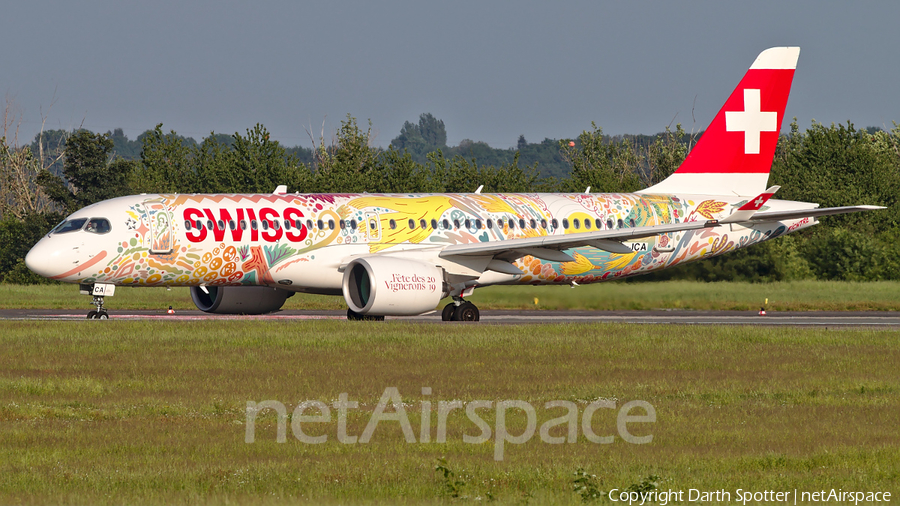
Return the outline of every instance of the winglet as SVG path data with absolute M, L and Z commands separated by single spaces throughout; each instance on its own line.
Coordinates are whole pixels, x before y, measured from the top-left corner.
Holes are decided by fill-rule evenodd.
M 274 191 L 273 190 L 273 195 L 283 195 L 287 193 L 287 186 L 285 185 L 278 185 Z
M 780 186 L 772 186 L 756 197 L 749 200 L 735 211 L 729 216 L 719 221 L 720 224 L 725 224 L 746 221 L 750 220 L 762 207 L 780 188 Z

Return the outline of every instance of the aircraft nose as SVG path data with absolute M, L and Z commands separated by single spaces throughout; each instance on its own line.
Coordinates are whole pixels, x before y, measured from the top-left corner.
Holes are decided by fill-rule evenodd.
M 27 254 L 25 258 L 25 264 L 31 271 L 44 277 L 51 277 L 60 272 L 60 263 L 59 252 L 49 244 L 46 238 L 40 240 Z

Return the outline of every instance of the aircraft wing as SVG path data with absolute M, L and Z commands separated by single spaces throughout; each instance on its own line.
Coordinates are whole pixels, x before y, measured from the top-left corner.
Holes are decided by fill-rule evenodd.
M 724 223 L 716 220 L 700 221 L 657 225 L 558 235 L 553 235 L 478 243 L 457 244 L 445 247 L 438 255 L 443 258 L 464 257 L 489 257 L 510 262 L 525 255 L 529 255 L 549 261 L 565 262 L 574 261 L 572 257 L 561 250 L 584 246 L 590 246 L 616 254 L 630 254 L 634 251 L 622 242 L 667 233 L 715 227 Z M 818 209 L 814 208 L 780 211 L 756 212 L 745 219 L 733 222 L 748 224 L 841 214 L 871 210 L 884 209 L 880 206 L 861 205 Z M 510 272 L 507 266 L 500 266 L 494 262 L 494 267 L 503 272 Z
M 590 246 L 614 253 L 623 254 L 633 253 L 632 249 L 621 242 L 624 241 L 673 232 L 699 229 L 717 226 L 718 222 L 712 220 L 647 226 L 590 232 L 513 239 L 480 243 L 457 244 L 445 247 L 438 256 L 444 258 L 459 256 L 489 256 L 509 260 L 528 255 L 547 260 L 563 262 L 575 260 L 561 250 L 582 246 Z
M 857 206 L 848 206 L 828 208 L 799 209 L 797 210 L 777 211 L 757 212 L 745 221 L 747 222 L 758 222 L 777 221 L 794 219 L 851 213 L 871 210 L 886 209 L 882 206 L 861 205 Z

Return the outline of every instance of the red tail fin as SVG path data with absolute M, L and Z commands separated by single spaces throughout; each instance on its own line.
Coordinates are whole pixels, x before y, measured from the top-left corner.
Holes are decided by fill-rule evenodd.
M 799 54 L 799 47 L 778 47 L 762 51 L 680 167 L 668 178 L 640 193 L 668 193 L 754 196 L 765 190 Z

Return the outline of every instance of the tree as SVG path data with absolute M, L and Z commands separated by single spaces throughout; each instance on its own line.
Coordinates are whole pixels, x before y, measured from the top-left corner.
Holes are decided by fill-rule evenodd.
M 137 193 L 171 193 L 196 191 L 200 184 L 193 169 L 192 148 L 196 146 L 196 142 L 178 135 L 173 131 L 165 135 L 162 130 L 162 124 L 158 124 L 154 130 L 145 132 L 138 137 L 142 141 L 141 167 L 133 173 L 130 182 L 131 190 Z
M 379 184 L 378 180 L 383 176 L 378 169 L 379 165 L 379 151 L 371 145 L 371 121 L 366 132 L 359 128 L 355 119 L 348 114 L 337 134 L 336 142 L 329 146 L 325 146 L 324 139 L 320 139 L 316 150 L 315 187 L 320 192 L 346 193 L 371 191 Z
M 292 191 L 308 191 L 312 181 L 312 175 L 308 167 L 299 163 L 294 157 L 287 155 L 283 147 L 276 141 L 272 141 L 268 132 L 262 125 L 258 124 L 252 129 L 248 129 L 245 136 L 234 133 L 232 149 L 228 153 L 228 162 L 225 171 L 232 171 L 231 178 L 233 182 L 231 192 L 271 193 L 278 185 L 287 185 Z
M 818 203 L 823 207 L 836 207 L 863 203 L 890 207 L 887 211 L 849 214 L 822 218 L 830 225 L 854 228 L 866 233 L 896 227 L 900 218 L 900 157 L 894 149 L 897 136 L 882 132 L 871 135 L 865 131 L 855 129 L 852 123 L 827 127 L 815 122 L 804 133 L 800 133 L 795 119 L 791 124 L 791 133 L 780 140 L 772 170 L 770 182 L 783 186 L 777 197 L 784 199 Z
M 65 180 L 45 170 L 38 175 L 38 182 L 51 200 L 67 212 L 71 212 L 87 205 L 127 193 L 127 182 L 129 174 L 134 167 L 134 162 L 119 160 L 110 163 L 109 156 L 114 144 L 107 134 L 96 134 L 86 130 L 79 130 L 69 137 L 66 142 L 63 175 Z
M 577 141 L 561 140 L 559 144 L 563 158 L 573 167 L 569 179 L 563 182 L 564 190 L 573 191 L 583 191 L 588 187 L 597 192 L 632 192 L 642 188 L 640 170 L 643 159 L 631 141 L 625 138 L 618 142 L 610 142 L 605 139 L 601 128 L 592 123 L 592 130 L 582 132 Z
M 32 247 L 57 224 L 61 221 L 64 215 L 54 212 L 30 213 L 19 219 L 8 216 L 0 220 L 0 282 L 22 284 L 46 283 L 50 281 L 30 271 L 24 263 L 24 258 Z
M 63 149 L 56 143 L 56 148 L 51 154 L 49 148 L 45 154 L 44 148 L 46 144 L 44 136 L 43 125 L 32 146 L 20 146 L 18 142 L 18 125 L 21 118 L 16 118 L 12 101 L 7 98 L 3 113 L 3 122 L 0 126 L 0 219 L 10 216 L 17 219 L 22 219 L 31 214 L 52 210 L 53 205 L 38 182 L 38 178 L 41 172 L 52 168 L 62 156 Z
M 399 136 L 391 141 L 391 146 L 401 151 L 405 150 L 410 152 L 419 161 L 423 161 L 426 154 L 435 150 L 446 148 L 447 137 L 444 122 L 435 118 L 431 113 L 424 113 L 420 115 L 418 124 L 414 124 L 408 121 L 404 123 Z

